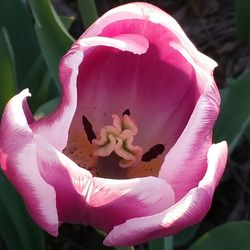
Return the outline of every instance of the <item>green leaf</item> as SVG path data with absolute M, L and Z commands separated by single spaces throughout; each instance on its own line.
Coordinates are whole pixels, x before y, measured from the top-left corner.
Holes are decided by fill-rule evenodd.
M 33 111 L 34 111 L 49 99 L 55 98 L 59 95 L 59 91 L 48 72 L 47 66 L 41 54 L 39 54 L 35 61 L 30 69 L 30 70 L 25 79 L 25 81 L 30 90 L 31 94 L 32 94 L 32 98 L 29 99 L 29 103 L 32 110 Z
M 244 130 L 244 134 L 248 139 L 250 142 L 250 123 L 249 123 L 245 131 Z
M 3 29 L 0 32 L 0 82 L 2 87 L 0 93 L 0 115 L 6 103 L 16 92 L 16 76 L 14 59 L 12 49 L 7 32 L 5 28 L 1 28 Z
M 44 104 L 36 111 L 35 116 L 38 119 L 45 116 L 46 115 L 47 115 L 53 111 L 54 111 L 58 104 L 59 104 L 59 99 L 60 101 L 59 97 L 54 99 L 53 99 L 49 101 Z
M 73 16 L 60 16 L 60 18 L 65 28 L 68 30 L 72 24 L 75 19 L 75 17 Z
M 165 248 L 164 238 L 158 238 L 160 239 L 156 239 L 149 242 L 149 250 L 164 250 Z
M 45 86 L 41 86 L 48 74 L 48 69 L 41 53 L 34 26 L 33 18 L 26 2 L 21 0 L 0 0 L 0 26 L 4 26 L 8 33 L 13 50 L 13 58 L 15 59 L 16 71 L 16 80 L 17 90 L 19 91 L 25 88 L 29 88 L 32 96 L 29 101 L 32 110 L 36 110 L 39 106 L 47 100 L 58 96 L 59 92 L 54 82 L 50 79 L 50 84 Z M 69 25 L 70 21 L 63 18 L 67 25 Z M 7 100 L 2 98 L 1 101 L 5 103 Z
M 18 86 L 20 90 L 24 88 L 25 84 L 24 80 L 29 71 L 32 64 L 40 50 L 36 36 L 33 24 L 33 20 L 25 3 L 25 1 L 19 0 L 0 0 L 0 29 L 4 26 L 8 32 L 9 38 L 11 42 L 14 54 L 16 66 Z
M 168 236 L 170 237 L 161 238 L 153 240 L 149 242 L 149 250 L 172 250 L 173 248 L 173 236 Z
M 44 236 L 42 230 L 38 228 L 30 218 L 27 213 L 22 200 L 13 187 L 8 181 L 0 169 L 0 181 L 1 185 L 0 192 L 0 233 L 7 246 L 8 250 L 44 250 L 45 245 L 44 242 Z
M 117 247 L 114 249 L 119 250 L 134 250 L 134 247 Z
M 240 40 L 244 42 L 249 42 L 250 34 L 250 24 L 249 26 L 250 20 L 250 1 L 248 0 L 237 0 L 236 3 L 236 25 L 237 35 Z
M 229 152 L 231 153 L 237 144 L 238 140 L 247 127 L 250 121 L 250 98 L 249 100 L 250 92 L 250 69 L 247 69 L 241 76 L 236 79 L 229 82 L 229 88 L 222 96 L 222 103 L 221 112 L 217 121 L 214 131 L 214 138 L 216 142 L 226 140 L 229 146 Z
M 199 224 L 195 224 L 197 225 L 194 225 L 190 227 L 185 229 L 179 233 L 175 235 L 174 236 L 174 244 L 177 248 L 178 247 L 186 243 L 192 239 L 196 233 L 199 227 Z
M 95 1 L 93 0 L 78 0 L 78 6 L 81 16 L 85 29 L 87 29 L 98 17 L 97 9 L 96 8 Z
M 235 249 L 244 250 L 249 250 L 250 248 L 250 240 L 249 236 L 250 228 L 250 222 L 248 221 L 241 221 L 237 222 L 234 222 L 225 224 L 214 229 L 205 234 L 192 245 L 189 249 L 190 250 L 237 250 Z
M 70 47 L 74 40 L 68 33 L 52 6 L 49 0 L 29 0 L 30 5 L 36 22 L 35 29 L 42 53 L 47 64 L 50 72 L 59 89 L 60 89 L 58 77 L 58 67 L 60 59 L 66 52 Z

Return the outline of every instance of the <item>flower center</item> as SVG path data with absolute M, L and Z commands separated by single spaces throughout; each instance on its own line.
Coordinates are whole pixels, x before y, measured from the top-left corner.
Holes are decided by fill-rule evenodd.
M 138 132 L 138 128 L 130 115 L 130 111 L 126 109 L 121 116 L 114 114 L 112 116 L 112 125 L 107 125 L 101 128 L 97 137 L 91 122 L 87 117 L 83 115 L 80 121 L 78 116 L 76 121 L 69 131 L 68 141 L 63 153 L 73 160 L 77 165 L 86 169 L 96 176 L 107 178 L 122 179 L 149 176 L 157 176 L 164 158 L 163 151 L 164 153 L 165 148 L 164 144 L 154 144 L 149 148 L 144 148 L 133 144 L 134 139 Z
M 122 158 L 119 162 L 119 166 L 123 168 L 134 166 L 141 160 L 143 152 L 142 148 L 138 146 L 133 145 L 134 137 L 138 132 L 138 129 L 135 124 L 132 120 L 129 115 L 125 114 L 121 117 L 115 114 L 112 115 L 113 121 L 113 125 L 104 126 L 100 131 L 100 139 L 93 139 L 92 142 L 96 149 L 94 153 L 95 155 L 104 157 L 109 156 L 113 152 Z

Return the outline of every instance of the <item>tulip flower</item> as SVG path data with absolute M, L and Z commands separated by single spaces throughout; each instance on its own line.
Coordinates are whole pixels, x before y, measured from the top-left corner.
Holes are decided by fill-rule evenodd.
M 6 105 L 2 118 L 0 130 L 0 162 L 5 174 L 21 195 L 32 218 L 38 225 L 52 235 L 57 236 L 59 226 L 64 222 L 90 225 L 108 233 L 103 244 L 117 246 L 126 246 L 141 243 L 157 237 L 172 235 L 189 226 L 202 220 L 210 207 L 214 191 L 224 171 L 227 157 L 227 142 L 212 144 L 212 130 L 220 109 L 220 97 L 213 76 L 213 71 L 216 66 L 214 61 L 197 50 L 174 19 L 157 7 L 144 3 L 132 3 L 112 9 L 97 20 L 73 45 L 60 62 L 59 73 L 62 89 L 61 103 L 54 112 L 38 120 L 33 119 L 26 100 L 31 95 L 27 89 L 14 96 Z

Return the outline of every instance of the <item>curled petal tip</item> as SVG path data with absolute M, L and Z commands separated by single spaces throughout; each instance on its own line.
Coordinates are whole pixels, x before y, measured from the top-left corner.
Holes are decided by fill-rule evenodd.
M 99 36 L 84 38 L 80 38 L 77 43 L 81 46 L 83 47 L 104 46 L 116 48 L 122 51 L 127 51 L 136 54 L 140 55 L 146 52 L 149 46 L 149 42 L 148 41 L 144 36 L 137 34 L 122 34 L 111 38 L 109 37 L 105 37 Z

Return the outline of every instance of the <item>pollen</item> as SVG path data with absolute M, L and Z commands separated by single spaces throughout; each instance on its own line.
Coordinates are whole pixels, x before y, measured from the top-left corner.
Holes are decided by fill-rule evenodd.
M 119 162 L 119 166 L 123 168 L 127 168 L 136 165 L 141 160 L 143 153 L 143 149 L 139 146 L 133 145 L 134 137 L 138 132 L 138 129 L 134 122 L 129 115 L 125 113 L 120 117 L 115 114 L 112 115 L 113 123 L 112 125 L 108 125 L 101 128 L 100 133 L 100 139 L 93 139 L 92 143 L 95 149 L 94 153 L 96 156 L 105 157 L 111 155 L 113 152 L 122 159 Z

